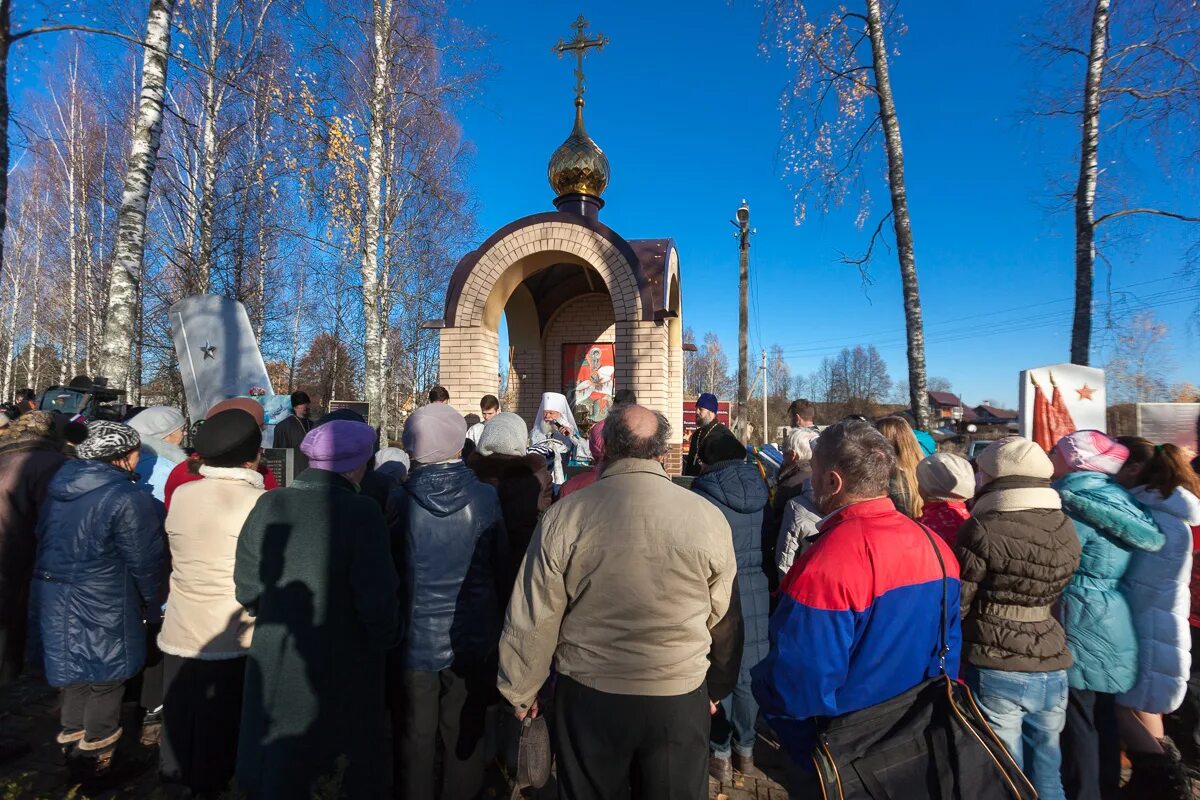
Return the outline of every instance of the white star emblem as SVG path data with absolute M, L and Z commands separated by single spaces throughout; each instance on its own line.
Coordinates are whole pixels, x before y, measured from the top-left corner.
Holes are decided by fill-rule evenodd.
M 203 354 L 203 360 L 215 359 L 216 346 L 212 345 L 206 340 L 203 346 L 200 348 Z

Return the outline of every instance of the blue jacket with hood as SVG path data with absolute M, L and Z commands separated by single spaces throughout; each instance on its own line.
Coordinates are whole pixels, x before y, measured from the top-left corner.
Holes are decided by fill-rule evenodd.
M 724 515 L 731 528 L 737 568 L 737 585 L 743 620 L 744 638 L 741 673 L 747 680 L 751 668 L 765 658 L 769 649 L 768 632 L 770 595 L 767 577 L 763 570 L 763 532 L 764 514 L 769 502 L 769 494 L 765 483 L 756 466 L 740 461 L 725 461 L 717 464 L 696 478 L 692 485 L 693 490 L 713 503 Z
M 1074 661 L 1068 672 L 1069 684 L 1073 689 L 1112 693 L 1127 692 L 1135 683 L 1138 671 L 1137 640 L 1129 604 L 1119 585 L 1135 551 L 1156 552 L 1164 546 L 1165 538 L 1153 520 L 1123 487 L 1107 474 L 1083 471 L 1069 473 L 1053 483 L 1062 498 L 1064 512 L 1073 520 L 1082 548 L 1080 566 L 1060 598 L 1060 617 Z
M 159 618 L 167 561 L 162 506 L 131 480 L 129 473 L 99 461 L 73 460 L 66 462 L 53 479 L 37 527 L 38 548 L 31 591 L 31 661 L 43 663 L 48 683 L 55 687 L 126 680 L 140 672 L 146 656 L 145 618 Z
M 389 498 L 388 516 L 394 554 L 400 576 L 403 637 L 399 655 L 404 670 L 440 671 L 457 662 L 479 663 L 496 657 L 506 598 L 513 588 L 507 537 L 497 492 L 492 486 L 482 483 L 462 461 L 416 467 Z

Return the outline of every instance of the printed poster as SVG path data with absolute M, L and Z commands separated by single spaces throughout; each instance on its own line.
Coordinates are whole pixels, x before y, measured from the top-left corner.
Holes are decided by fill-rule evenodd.
M 615 391 L 615 352 L 613 343 L 594 343 L 590 344 L 564 344 L 562 355 L 562 378 L 563 392 L 570 406 L 576 413 L 577 422 L 581 423 L 585 421 L 580 415 L 580 409 L 586 410 L 586 419 L 592 422 L 598 422 L 606 417 Z

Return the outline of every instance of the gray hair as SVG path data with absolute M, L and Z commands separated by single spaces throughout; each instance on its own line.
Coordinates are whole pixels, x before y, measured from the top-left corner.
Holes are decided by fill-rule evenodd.
M 836 469 L 844 479 L 846 495 L 861 497 L 878 497 L 888 494 L 890 478 L 896 464 L 896 455 L 893 447 L 886 437 L 867 421 L 846 420 L 824 430 L 816 441 L 813 450 L 813 455 L 824 470 Z
M 656 429 L 651 437 L 640 437 L 633 430 L 627 418 L 634 411 L 643 407 L 630 404 L 618 406 L 611 409 L 606 417 L 602 434 L 604 444 L 605 460 L 610 463 L 623 458 L 648 459 L 656 459 L 669 451 L 671 427 L 664 414 L 652 411 L 656 419 Z
M 801 428 L 793 428 L 783 441 L 782 451 L 785 455 L 794 453 L 800 462 L 810 461 L 812 457 L 812 445 L 818 436 L 810 430 Z

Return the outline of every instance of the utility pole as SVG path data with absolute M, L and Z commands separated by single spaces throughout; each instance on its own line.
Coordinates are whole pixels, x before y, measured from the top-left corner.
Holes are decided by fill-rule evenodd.
M 749 393 L 748 370 L 748 298 L 750 227 L 749 221 L 750 215 L 747 203 L 744 199 L 736 212 L 737 221 L 733 223 L 738 229 L 739 251 L 739 325 L 737 414 L 739 418 L 746 416 Z
M 763 428 L 762 432 L 763 444 L 765 445 L 769 442 L 768 433 L 768 385 L 767 362 L 767 352 L 764 348 L 762 352 L 762 362 L 761 366 L 762 378 L 762 386 Z

